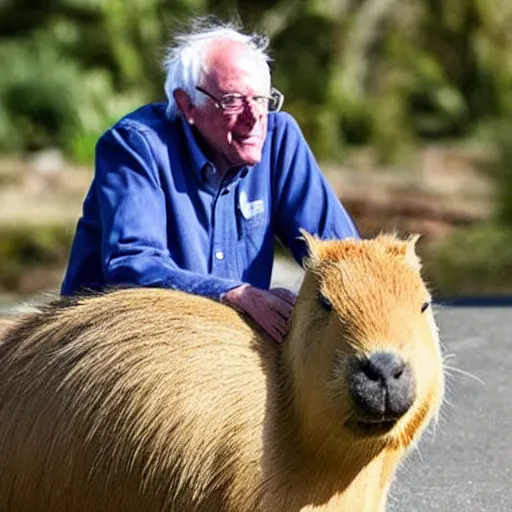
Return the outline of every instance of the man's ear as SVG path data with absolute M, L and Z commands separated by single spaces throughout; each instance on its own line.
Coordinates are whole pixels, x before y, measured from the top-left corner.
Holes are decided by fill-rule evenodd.
M 173 91 L 173 95 L 176 102 L 177 106 L 183 117 L 187 121 L 191 124 L 194 124 L 194 112 L 195 106 L 188 94 L 181 88 L 178 88 Z

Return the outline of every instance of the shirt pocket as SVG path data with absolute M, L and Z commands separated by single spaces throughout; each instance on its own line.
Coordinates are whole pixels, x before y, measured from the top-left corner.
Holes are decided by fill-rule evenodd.
M 252 283 L 259 283 L 258 285 L 262 287 L 268 286 L 266 274 L 272 267 L 269 255 L 271 256 L 273 246 L 271 233 L 269 212 L 260 206 L 263 203 L 258 203 L 249 211 L 242 208 L 238 204 L 237 211 L 238 232 L 237 255 L 239 267 L 242 271 L 242 279 Z
M 258 232 L 262 231 L 261 235 L 264 235 L 266 221 L 267 217 L 266 212 L 265 203 L 263 199 L 259 199 L 249 200 L 245 191 L 242 191 L 239 196 L 237 206 L 238 234 L 239 241 L 240 240 L 247 237 L 253 238 L 258 238 Z
M 258 213 L 255 215 L 248 218 L 244 216 L 239 206 L 238 208 L 237 214 L 238 232 L 238 236 L 239 240 L 241 240 L 248 237 L 252 239 L 258 238 L 258 234 L 264 235 L 267 218 L 265 212 Z

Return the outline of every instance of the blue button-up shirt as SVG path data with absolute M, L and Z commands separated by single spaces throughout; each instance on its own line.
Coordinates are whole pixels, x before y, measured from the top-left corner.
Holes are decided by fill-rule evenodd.
M 79 220 L 62 289 L 63 294 L 68 295 L 84 290 L 100 290 L 110 286 L 152 286 L 179 289 L 217 299 L 225 292 L 244 283 L 263 288 L 270 287 L 275 237 L 279 238 L 300 264 L 307 248 L 300 236 L 300 227 L 323 238 L 359 237 L 356 228 L 321 172 L 295 120 L 286 113 L 270 114 L 268 120 L 268 130 L 260 161 L 257 165 L 234 169 L 218 183 L 211 176 L 216 171 L 198 145 L 193 129 L 180 118 L 170 121 L 165 117 L 165 104 L 150 104 L 124 117 L 101 137 L 96 148 L 95 174 L 83 206 L 83 215 Z

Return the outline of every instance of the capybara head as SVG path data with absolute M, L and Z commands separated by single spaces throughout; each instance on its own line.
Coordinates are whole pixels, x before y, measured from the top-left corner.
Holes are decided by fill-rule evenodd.
M 415 252 L 416 237 L 403 241 L 392 235 L 381 235 L 371 240 L 322 241 L 303 233 L 309 248 L 306 272 L 293 315 L 292 329 L 286 348 L 287 357 L 292 369 L 292 385 L 296 412 L 302 418 L 303 438 L 318 444 L 319 437 L 327 450 L 346 449 L 346 444 L 362 442 L 372 445 L 379 450 L 385 448 L 403 449 L 410 445 L 438 411 L 442 400 L 444 384 L 440 346 L 431 304 L 431 297 L 420 275 L 420 262 Z

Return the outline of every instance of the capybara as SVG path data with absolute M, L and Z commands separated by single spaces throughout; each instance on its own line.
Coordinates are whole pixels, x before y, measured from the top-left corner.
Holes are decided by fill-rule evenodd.
M 440 408 L 444 385 L 441 352 L 428 292 L 421 277 L 413 239 L 403 241 L 386 234 L 371 240 L 323 241 L 304 233 L 309 249 L 306 270 L 290 323 L 290 332 L 282 344 L 275 343 L 232 308 L 209 299 L 164 289 L 124 289 L 87 297 L 60 300 L 37 313 L 28 315 L 5 333 L 0 347 L 0 508 L 1 512 L 284 512 L 313 511 L 384 512 L 387 493 L 398 463 Z

